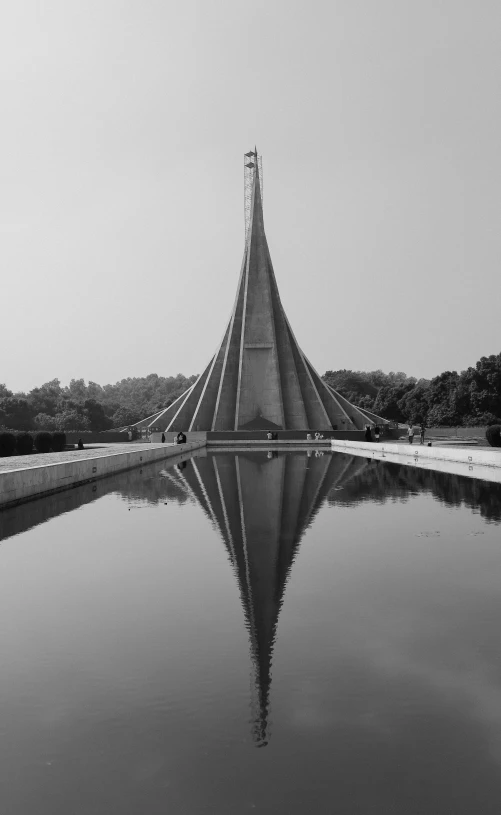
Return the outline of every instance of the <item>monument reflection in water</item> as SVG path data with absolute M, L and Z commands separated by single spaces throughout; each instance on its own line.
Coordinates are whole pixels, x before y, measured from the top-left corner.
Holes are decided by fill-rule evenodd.
M 319 451 L 310 451 L 304 455 L 291 455 L 275 452 L 253 452 L 244 450 L 234 454 L 210 454 L 205 458 L 196 458 L 163 473 L 179 493 L 180 489 L 195 497 L 224 541 L 238 584 L 250 642 L 250 648 L 254 669 L 252 713 L 254 739 L 257 745 L 265 746 L 269 740 L 268 722 L 272 656 L 279 614 L 288 577 L 303 535 L 330 491 L 341 482 L 345 483 L 367 467 L 366 460 L 345 456 L 332 456 Z
M 270 737 L 268 724 L 272 658 L 278 620 L 288 578 L 302 538 L 323 503 L 353 505 L 367 502 L 406 501 L 419 491 L 431 493 L 436 499 L 450 507 L 468 506 L 490 521 L 501 522 L 501 489 L 499 485 L 447 474 L 416 470 L 396 464 L 381 464 L 377 461 L 341 454 L 333 455 L 319 451 L 293 455 L 275 452 L 241 450 L 237 453 L 209 453 L 207 457 L 195 458 L 163 473 L 178 501 L 183 494 L 196 499 L 223 540 L 237 580 L 250 643 L 250 650 L 254 668 L 252 709 L 253 737 L 258 746 L 266 746 Z

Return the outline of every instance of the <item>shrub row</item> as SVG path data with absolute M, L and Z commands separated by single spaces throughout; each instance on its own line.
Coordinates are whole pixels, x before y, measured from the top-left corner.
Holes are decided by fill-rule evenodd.
M 42 431 L 38 433 L 33 437 L 30 433 L 24 432 L 17 433 L 11 432 L 0 432 L 0 456 L 11 456 L 16 452 L 20 455 L 26 455 L 32 453 L 34 446 L 37 452 L 46 453 L 50 451 L 57 452 L 64 450 L 66 443 L 66 436 L 64 432 L 57 432 L 51 433 Z
M 499 424 L 495 424 L 488 427 L 486 431 L 486 438 L 489 443 L 491 447 L 501 447 L 501 427 Z

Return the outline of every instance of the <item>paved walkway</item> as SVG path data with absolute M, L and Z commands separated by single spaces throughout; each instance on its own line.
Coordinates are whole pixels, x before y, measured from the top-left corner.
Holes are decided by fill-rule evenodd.
M 108 444 L 90 444 L 82 450 L 77 449 L 64 451 L 57 453 L 45 453 L 47 454 L 35 453 L 30 455 L 20 456 L 0 457 L 0 472 L 55 464 L 72 460 L 99 457 L 119 453 L 132 452 L 136 452 L 141 449 L 150 450 L 153 446 L 157 447 L 162 445 L 127 443 L 110 443 Z
M 425 437 L 425 442 L 424 446 L 428 446 L 431 441 L 432 447 L 476 447 L 482 449 L 492 449 L 486 440 L 477 439 L 434 437 Z M 387 444 L 408 444 L 408 436 L 402 436 L 398 439 L 383 439 L 379 443 Z M 416 434 L 413 441 L 412 446 L 420 446 L 420 436 Z

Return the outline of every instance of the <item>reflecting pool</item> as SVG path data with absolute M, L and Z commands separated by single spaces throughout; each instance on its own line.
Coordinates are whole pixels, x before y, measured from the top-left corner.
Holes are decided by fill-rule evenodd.
M 334 453 L 200 452 L 176 468 L 160 462 L 0 513 L 0 640 L 1 668 L 0 810 L 3 815 L 184 815 L 245 813 L 343 815 L 455 815 L 499 812 L 501 793 L 501 485 Z

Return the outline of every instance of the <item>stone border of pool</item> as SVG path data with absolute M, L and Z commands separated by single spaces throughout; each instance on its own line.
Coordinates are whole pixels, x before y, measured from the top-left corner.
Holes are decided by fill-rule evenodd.
M 428 469 L 501 483 L 501 450 L 477 449 L 468 448 L 415 445 L 390 443 L 386 444 L 332 440 L 331 445 L 332 451 L 346 453 L 376 460 L 380 460 Z
M 39 466 L 8 470 L 0 472 L 0 509 L 14 506 L 44 495 L 48 495 L 124 471 L 169 458 L 175 458 L 181 461 L 194 450 L 205 446 L 205 441 L 200 440 L 187 443 L 183 445 L 148 444 L 140 447 L 135 446 L 131 451 L 72 460 Z

